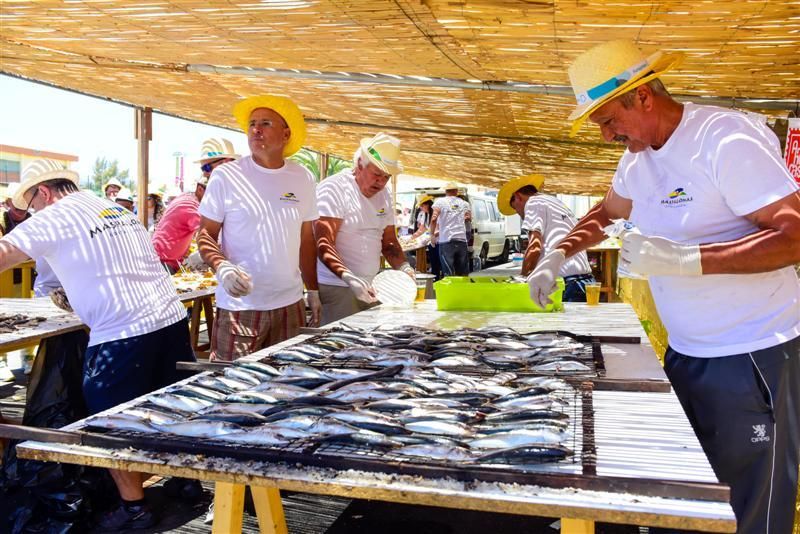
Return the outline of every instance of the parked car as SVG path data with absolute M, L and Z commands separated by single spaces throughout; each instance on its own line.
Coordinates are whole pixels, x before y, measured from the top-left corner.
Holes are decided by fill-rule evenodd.
M 468 236 L 468 249 L 472 257 L 480 259 L 480 265 L 482 269 L 489 259 L 503 263 L 508 261 L 509 254 L 517 250 L 519 235 L 507 235 L 507 219 L 511 219 L 504 216 L 498 210 L 495 197 L 491 195 L 468 193 L 466 188 L 459 188 L 459 196 L 470 203 L 472 215 L 472 236 Z M 445 196 L 445 190 L 437 188 L 418 188 L 413 191 L 414 195 L 414 204 L 412 212 L 415 221 L 418 211 L 418 202 L 424 196 L 429 195 L 435 198 Z

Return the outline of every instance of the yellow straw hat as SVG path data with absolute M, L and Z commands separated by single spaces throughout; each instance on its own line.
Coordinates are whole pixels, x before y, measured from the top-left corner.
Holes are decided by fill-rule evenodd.
M 396 175 L 402 172 L 402 167 L 399 162 L 400 148 L 400 140 L 392 136 L 382 133 L 378 133 L 374 137 L 361 139 L 360 144 L 362 154 L 366 156 L 370 162 L 387 174 L 392 175 Z
M 301 149 L 306 137 L 306 127 L 302 113 L 296 104 L 288 98 L 275 95 L 258 95 L 241 100 L 234 105 L 233 114 L 237 122 L 244 132 L 248 132 L 250 116 L 255 109 L 262 108 L 268 108 L 280 115 L 286 122 L 290 130 L 290 136 L 283 152 L 283 157 L 289 157 Z
M 429 201 L 434 201 L 434 197 L 430 195 L 425 195 L 419 199 L 418 204 L 419 205 L 421 205 Z
M 568 70 L 570 80 L 577 103 L 575 110 L 568 116 L 573 123 L 570 133 L 570 137 L 574 136 L 591 113 L 604 103 L 623 93 L 658 77 L 665 72 L 677 66 L 685 58 L 682 53 L 665 53 L 660 51 L 646 57 L 633 41 L 626 40 L 614 40 L 597 45 L 577 57 Z
M 71 181 L 77 186 L 79 185 L 79 176 L 77 172 L 67 169 L 63 163 L 54 160 L 44 159 L 40 159 L 34 161 L 28 166 L 23 174 L 23 178 L 18 188 L 14 193 L 12 197 L 12 203 L 17 209 L 24 210 L 28 208 L 28 202 L 24 199 L 24 195 L 31 189 L 44 182 L 57 179 L 65 179 Z
M 123 186 L 123 185 L 116 177 L 112 177 L 103 187 L 103 192 L 105 193 L 109 186 L 116 186 L 120 188 L 120 190 Z
M 530 185 L 540 190 L 545 180 L 544 176 L 537 174 L 530 174 L 515 178 L 503 185 L 499 191 L 497 197 L 497 205 L 500 212 L 504 215 L 509 216 L 517 213 L 511 206 L 510 201 L 512 196 L 523 187 Z
M 204 141 L 202 146 L 200 158 L 193 163 L 202 164 L 211 161 L 222 159 L 238 159 L 242 156 L 236 154 L 232 143 L 228 139 L 222 138 L 211 138 Z

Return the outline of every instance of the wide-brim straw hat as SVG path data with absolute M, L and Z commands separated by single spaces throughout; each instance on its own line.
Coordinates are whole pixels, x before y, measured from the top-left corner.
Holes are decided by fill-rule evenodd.
M 502 215 L 510 216 L 516 214 L 516 212 L 510 203 L 512 196 L 518 191 L 524 187 L 530 185 L 540 190 L 545 180 L 544 176 L 537 174 L 530 174 L 515 178 L 503 185 L 499 191 L 497 197 L 497 206 Z
M 127 188 L 122 188 L 118 193 L 114 201 L 123 201 L 134 202 L 134 198 L 133 194 L 131 190 Z
M 570 137 L 574 136 L 591 113 L 603 104 L 625 92 L 641 85 L 676 67 L 684 58 L 683 53 L 666 53 L 661 50 L 647 57 L 631 40 L 614 40 L 597 45 L 577 57 L 568 70 L 569 77 L 576 99 L 576 107 L 570 115 L 569 120 L 573 121 Z
M 451 182 L 447 182 L 443 188 L 445 191 L 450 190 L 457 190 L 461 188 L 457 182 L 449 181 Z
M 280 115 L 286 122 L 290 130 L 290 136 L 283 150 L 283 157 L 289 157 L 301 149 L 306 137 L 306 126 L 302 113 L 297 105 L 290 98 L 274 95 L 258 95 L 241 100 L 234 105 L 233 114 L 237 122 L 244 132 L 248 132 L 250 116 L 255 109 L 262 108 L 268 108 Z
M 210 161 L 222 159 L 238 159 L 242 156 L 236 153 L 232 143 L 228 139 L 222 138 L 211 138 L 204 141 L 202 146 L 200 159 L 193 162 L 197 164 L 204 164 Z
M 402 172 L 402 166 L 399 162 L 400 150 L 400 140 L 392 136 L 382 133 L 378 133 L 374 137 L 361 139 L 360 144 L 362 154 L 366 156 L 370 162 L 387 174 L 392 175 L 396 175 Z
M 425 195 L 419 199 L 418 204 L 418 205 L 422 205 L 426 202 L 432 202 L 434 201 L 434 197 L 430 195 Z
M 79 185 L 79 176 L 77 172 L 65 168 L 63 163 L 53 160 L 42 159 L 34 161 L 28 166 L 23 174 L 23 179 L 12 197 L 12 203 L 17 209 L 24 210 L 28 209 L 28 203 L 23 196 L 31 189 L 46 181 L 58 179 L 65 179 L 71 181 L 77 186 Z

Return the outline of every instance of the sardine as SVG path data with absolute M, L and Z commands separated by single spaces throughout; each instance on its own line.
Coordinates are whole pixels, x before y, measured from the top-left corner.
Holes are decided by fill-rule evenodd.
M 164 392 L 156 395 L 151 395 L 147 397 L 148 401 L 158 406 L 168 409 L 174 409 L 192 413 L 196 412 L 203 408 L 210 406 L 213 402 L 204 399 L 189 397 L 183 395 L 168 393 Z
M 393 451 L 393 454 L 415 458 L 420 458 L 458 462 L 472 461 L 473 457 L 469 450 L 456 446 L 436 444 L 419 444 L 417 445 L 409 445 Z
M 192 384 L 182 384 L 167 390 L 168 392 L 194 398 L 204 399 L 213 402 L 219 402 L 225 399 L 226 395 L 215 390 Z
M 575 361 L 559 361 L 543 364 L 532 366 L 532 371 L 543 372 L 567 373 L 582 372 L 588 372 L 592 370 L 589 367 L 582 363 Z
M 110 430 L 114 430 L 133 431 L 143 433 L 156 433 L 159 431 L 143 419 L 131 417 L 127 417 L 116 415 L 95 416 L 86 421 L 86 427 Z
M 238 425 L 229 422 L 212 420 L 198 419 L 194 419 L 190 421 L 168 424 L 161 424 L 151 423 L 154 427 L 161 431 L 181 436 L 188 437 L 213 438 L 221 435 L 242 432 L 243 428 Z
M 541 429 L 531 430 L 520 428 L 520 429 L 512 431 L 487 435 L 468 442 L 471 449 L 505 449 L 527 445 L 540 444 L 554 444 L 561 443 L 570 437 L 567 433 L 560 432 L 556 432 L 546 429 Z
M 465 437 L 473 434 L 469 427 L 462 423 L 454 421 L 447 421 L 435 419 L 414 421 L 404 424 L 406 428 L 414 432 L 428 434 L 433 434 L 458 437 Z
M 462 355 L 456 355 L 454 356 L 448 356 L 436 359 L 429 364 L 435 367 L 473 367 L 481 365 L 474 357 Z
M 271 365 L 258 361 L 253 361 L 242 359 L 234 361 L 234 365 L 253 371 L 260 373 L 266 376 L 274 376 L 272 377 L 280 376 L 282 373 L 277 369 Z
M 256 375 L 243 368 L 239 368 L 234 366 L 226 367 L 223 371 L 224 376 L 232 378 L 244 382 L 253 386 L 257 385 L 268 379 L 261 378 L 262 374 Z
M 231 403 L 244 403 L 267 404 L 274 404 L 280 402 L 280 399 L 266 392 L 249 390 L 247 391 L 237 392 L 226 397 L 224 402 Z
M 547 445 L 527 445 L 497 450 L 481 455 L 474 460 L 480 463 L 511 463 L 515 465 L 529 463 L 540 463 L 560 461 L 573 454 L 571 450 L 558 444 L 551 444 Z
M 278 429 L 266 428 L 258 428 L 242 432 L 226 434 L 216 437 L 219 439 L 226 442 L 249 445 L 272 446 L 280 446 L 288 444 L 291 439 L 286 437 L 283 430 Z M 302 437 L 307 436 L 304 432 Z

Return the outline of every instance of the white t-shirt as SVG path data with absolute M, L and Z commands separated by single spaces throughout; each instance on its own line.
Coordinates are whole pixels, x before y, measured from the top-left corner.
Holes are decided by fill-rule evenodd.
M 62 285 L 75 312 L 91 330 L 89 346 L 150 333 L 176 323 L 186 316 L 185 309 L 178 299 L 173 283 L 157 257 L 146 230 L 131 212 L 108 200 L 98 198 L 90 192 L 77 192 L 68 195 L 34 215 L 3 238 L 34 259 L 45 259 Z
M 574 216 L 567 206 L 555 197 L 539 193 L 530 197 L 525 204 L 524 218 L 521 228 L 530 232 L 539 232 L 543 239 L 543 249 L 541 257 L 557 246 L 560 242 L 572 229 L 576 223 Z M 559 273 L 561 277 L 576 275 L 590 274 L 591 272 L 586 252 L 581 252 L 570 257 L 562 267 Z
M 335 248 L 346 267 L 357 276 L 370 280 L 379 272 L 384 229 L 395 224 L 390 192 L 385 188 L 370 198 L 365 197 L 358 187 L 352 169 L 346 169 L 322 181 L 318 187 L 317 204 L 320 216 L 343 220 L 335 238 Z M 317 265 L 318 282 L 321 284 L 343 286 L 348 285 L 334 274 L 318 258 Z
M 41 257 L 36 260 L 36 277 L 33 288 L 35 298 L 36 297 L 46 297 L 54 290 L 61 286 L 61 284 L 50 266 L 44 258 Z
M 456 196 L 445 196 L 437 199 L 433 204 L 432 209 L 438 208 L 440 210 L 437 221 L 437 225 L 439 236 L 439 243 L 446 243 L 450 241 L 467 241 L 465 221 L 465 214 L 471 211 L 469 203 Z
M 686 103 L 679 126 L 663 147 L 657 151 L 651 149 L 635 154 L 626 151 L 620 161 L 613 182 L 614 192 L 633 201 L 631 219 L 644 235 L 662 236 L 685 244 L 727 243 L 759 230 L 745 216 L 798 190 L 781 157 L 777 138 L 768 127 L 738 112 Z M 650 277 L 650 286 L 659 314 L 669 333 L 669 343 L 677 352 L 698 357 L 717 357 L 750 352 L 774 346 L 800 335 L 800 284 L 793 267 L 786 267 L 772 272 L 755 274 Z
M 287 160 L 280 169 L 268 169 L 257 165 L 249 155 L 236 161 L 224 164 L 214 169 L 199 208 L 201 216 L 223 224 L 220 236 L 222 254 L 232 263 L 240 266 L 252 276 L 253 288 L 250 294 L 239 298 L 231 297 L 220 284 L 216 291 L 217 306 L 230 311 L 277 309 L 297 302 L 303 296 L 303 284 L 299 266 L 302 223 L 318 219 L 315 198 L 315 183 L 310 173 L 298 164 Z

